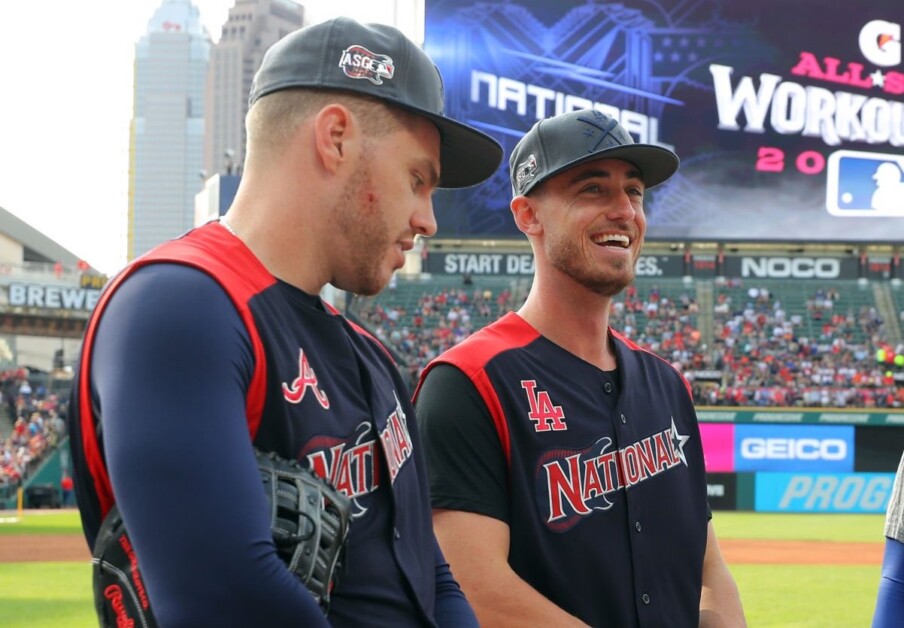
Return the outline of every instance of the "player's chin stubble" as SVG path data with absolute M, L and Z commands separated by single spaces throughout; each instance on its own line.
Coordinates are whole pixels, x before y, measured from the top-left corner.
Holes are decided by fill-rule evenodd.
M 377 294 L 387 285 L 389 278 L 385 273 L 387 251 L 391 248 L 391 240 L 384 216 L 384 209 L 377 195 L 372 192 L 370 168 L 365 167 L 359 174 L 355 186 L 347 188 L 334 211 L 339 236 L 345 244 L 345 261 L 351 270 L 345 282 L 347 286 L 336 286 L 359 295 L 370 296 Z
M 611 297 L 619 293 L 634 280 L 634 267 L 628 260 L 614 260 L 606 267 L 602 267 L 594 263 L 589 262 L 575 242 L 566 238 L 556 237 L 551 240 L 547 252 L 551 264 L 555 268 L 589 290 L 601 296 Z

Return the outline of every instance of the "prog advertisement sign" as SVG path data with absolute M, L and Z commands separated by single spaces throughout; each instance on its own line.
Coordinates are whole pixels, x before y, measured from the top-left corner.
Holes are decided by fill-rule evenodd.
M 847 472 L 854 470 L 854 426 L 814 426 L 798 427 L 783 425 L 735 425 L 734 461 L 735 471 L 774 471 Z
M 755 479 L 755 510 L 769 512 L 869 513 L 885 513 L 894 481 L 894 473 L 828 473 L 824 474 L 792 473 L 757 473 Z
M 426 0 L 425 46 L 444 76 L 448 114 L 482 128 L 502 142 L 507 158 L 518 139 L 538 120 L 568 110 L 595 108 L 616 117 L 639 141 L 673 147 L 683 162 L 677 176 L 647 194 L 648 240 L 888 241 L 901 231 L 898 223 L 904 215 L 904 68 L 901 50 L 904 4 L 898 0 L 876 0 L 860 4 L 841 0 L 699 0 L 625 0 L 618 2 L 523 0 Z M 442 192 L 435 198 L 441 237 L 517 235 L 508 208 L 511 195 L 507 161 L 489 182 L 466 190 Z

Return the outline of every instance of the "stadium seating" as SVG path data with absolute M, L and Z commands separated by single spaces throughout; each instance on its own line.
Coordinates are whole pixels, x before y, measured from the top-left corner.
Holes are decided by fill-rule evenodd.
M 778 280 L 696 279 L 638 277 L 634 284 L 613 299 L 609 323 L 633 342 L 667 359 L 691 381 L 699 405 L 789 405 L 879 407 L 904 406 L 904 387 L 896 387 L 892 371 L 904 371 L 891 359 L 904 348 L 888 338 L 883 314 L 871 285 L 855 281 L 791 282 Z M 398 276 L 389 289 L 375 297 L 351 299 L 348 312 L 360 320 L 397 355 L 401 367 L 412 383 L 429 360 L 505 313 L 519 308 L 529 290 L 531 278 L 438 276 Z M 896 315 L 904 309 L 904 290 L 891 290 Z M 890 358 L 880 363 L 875 357 L 881 348 Z

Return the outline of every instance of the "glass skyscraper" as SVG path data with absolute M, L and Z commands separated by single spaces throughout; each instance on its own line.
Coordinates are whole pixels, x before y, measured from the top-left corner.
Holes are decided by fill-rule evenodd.
M 149 22 L 147 32 L 136 44 L 134 72 L 134 104 L 130 133 L 128 259 L 134 259 L 165 240 L 178 236 L 193 226 L 195 194 L 203 187 L 204 105 L 206 79 L 212 41 L 200 21 L 198 9 L 188 0 L 164 0 Z

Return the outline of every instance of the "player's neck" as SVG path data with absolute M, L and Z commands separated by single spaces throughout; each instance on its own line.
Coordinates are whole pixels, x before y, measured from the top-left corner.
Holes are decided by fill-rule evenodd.
M 587 362 L 593 364 L 603 370 L 612 370 L 616 367 L 615 356 L 609 342 L 608 331 L 610 298 L 597 295 L 587 295 L 581 299 L 570 299 L 559 293 L 544 290 L 544 286 L 536 281 L 518 314 L 547 339 Z

